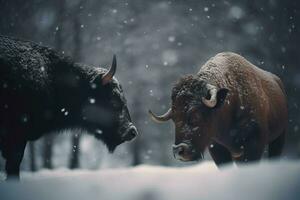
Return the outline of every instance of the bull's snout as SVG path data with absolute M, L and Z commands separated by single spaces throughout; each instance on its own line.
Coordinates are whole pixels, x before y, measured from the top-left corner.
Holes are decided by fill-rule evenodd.
M 173 145 L 173 152 L 175 159 L 182 160 L 186 160 L 185 156 L 188 152 L 189 151 L 189 147 L 188 145 L 184 143 L 181 143 L 177 145 Z
M 131 125 L 126 131 L 124 135 L 124 139 L 127 141 L 130 141 L 135 138 L 138 134 L 136 127 L 133 125 Z

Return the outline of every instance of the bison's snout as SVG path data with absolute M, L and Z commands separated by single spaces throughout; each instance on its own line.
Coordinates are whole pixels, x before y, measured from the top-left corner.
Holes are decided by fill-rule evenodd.
M 124 139 L 127 141 L 130 141 L 135 138 L 138 134 L 136 127 L 134 125 L 130 125 L 128 129 L 126 131 L 124 135 Z
M 202 159 L 203 157 L 202 153 L 197 153 L 195 149 L 190 145 L 186 143 L 181 143 L 177 145 L 173 145 L 173 150 L 174 158 L 181 161 L 193 161 Z
M 190 149 L 188 145 L 189 144 L 181 143 L 177 145 L 173 145 L 173 152 L 175 159 L 177 159 L 183 161 L 187 161 L 187 157 L 186 159 L 187 154 L 189 154 Z

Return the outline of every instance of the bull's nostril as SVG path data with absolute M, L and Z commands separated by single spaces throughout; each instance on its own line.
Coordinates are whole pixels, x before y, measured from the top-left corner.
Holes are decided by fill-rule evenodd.
M 178 151 L 178 155 L 181 156 L 184 154 L 184 148 L 183 147 L 179 147 Z
M 180 159 L 180 160 L 188 155 L 190 151 L 189 148 L 189 146 L 188 145 L 184 143 L 181 143 L 177 145 L 173 145 L 173 152 L 174 156 L 176 159 Z
M 133 131 L 132 131 L 129 133 L 129 137 L 132 138 L 136 137 L 136 133 Z
M 137 136 L 137 131 L 135 127 L 131 127 L 128 131 L 126 135 L 126 140 L 129 141 L 133 139 Z

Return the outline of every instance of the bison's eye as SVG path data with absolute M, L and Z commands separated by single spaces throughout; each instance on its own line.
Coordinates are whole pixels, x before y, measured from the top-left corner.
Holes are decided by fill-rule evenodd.
M 201 122 L 202 118 L 200 111 L 197 107 L 195 107 L 191 109 L 187 112 L 187 119 L 189 124 L 193 125 L 197 124 Z
M 122 109 L 122 105 L 120 101 L 116 100 L 113 100 L 112 102 L 113 108 L 115 108 L 117 110 L 121 110 Z
M 192 106 L 194 107 L 189 108 L 187 112 L 187 115 L 191 115 L 195 112 L 197 112 L 198 108 L 197 106 Z

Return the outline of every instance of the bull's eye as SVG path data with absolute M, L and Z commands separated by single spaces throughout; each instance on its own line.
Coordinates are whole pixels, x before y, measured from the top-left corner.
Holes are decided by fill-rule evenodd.
M 122 104 L 119 102 L 121 101 L 113 100 L 112 103 L 113 108 L 117 110 L 121 110 L 122 108 Z
M 197 125 L 202 122 L 202 117 L 200 113 L 199 114 L 199 110 L 198 112 L 194 112 L 189 115 L 188 116 L 188 123 L 192 125 Z

